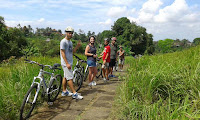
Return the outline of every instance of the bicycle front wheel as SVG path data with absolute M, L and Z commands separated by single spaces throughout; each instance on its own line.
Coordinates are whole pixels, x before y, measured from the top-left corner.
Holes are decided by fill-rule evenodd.
M 76 91 L 77 93 L 79 91 L 82 85 L 83 81 L 81 73 L 79 71 L 75 71 L 73 80 L 73 84 Z
M 101 69 L 102 65 L 103 64 L 99 63 L 97 65 L 97 71 L 96 78 L 99 78 L 102 74 L 102 67 Z
M 36 84 L 33 85 L 31 87 L 28 91 L 25 96 L 22 104 L 20 110 L 20 120 L 24 120 L 30 117 L 31 114 L 35 106 L 36 102 L 37 101 L 34 101 L 35 96 L 37 100 L 36 92 L 37 94 L 38 85 Z
M 48 102 L 54 102 L 56 99 L 61 89 L 62 80 L 62 76 L 60 75 L 56 75 L 54 79 L 52 79 L 49 85 L 48 98 Z

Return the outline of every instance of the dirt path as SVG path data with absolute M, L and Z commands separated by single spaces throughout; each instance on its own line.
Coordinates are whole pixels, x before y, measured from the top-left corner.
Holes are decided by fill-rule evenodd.
M 101 120 L 110 119 L 110 114 L 112 109 L 112 105 L 114 101 L 114 98 L 116 94 L 116 89 L 118 85 L 121 81 L 116 77 L 117 78 L 112 78 L 106 83 L 103 82 L 102 78 L 96 79 L 97 84 L 98 85 L 91 88 L 87 85 L 88 83 L 86 82 L 79 92 L 84 96 L 84 100 L 76 100 L 71 98 L 73 97 L 63 97 L 59 95 L 57 100 L 56 100 L 52 106 L 48 106 L 46 102 L 45 101 L 44 106 L 39 109 L 37 113 L 33 113 L 33 114 L 30 118 L 30 120 L 39 120 L 43 119 L 48 120 Z M 123 72 L 114 72 L 114 75 L 119 76 L 121 76 L 125 74 L 124 70 Z

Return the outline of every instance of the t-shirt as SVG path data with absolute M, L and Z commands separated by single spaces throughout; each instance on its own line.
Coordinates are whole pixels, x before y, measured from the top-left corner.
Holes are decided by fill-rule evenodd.
M 122 56 L 119 56 L 120 59 L 124 59 L 124 52 L 126 51 L 122 50 L 123 51 L 119 50 L 118 51 L 119 55 L 120 55 Z M 121 55 L 121 54 L 122 54 L 123 55 Z
M 109 45 L 108 45 L 104 47 L 103 55 L 103 59 L 104 61 L 107 54 L 108 53 L 109 54 L 107 58 L 106 62 L 110 62 L 110 54 L 111 50 Z
M 65 38 L 61 40 L 60 45 L 60 50 L 64 50 L 65 52 L 66 58 L 68 62 L 72 67 L 73 63 L 73 46 L 72 41 L 68 40 Z M 66 66 L 66 64 L 61 54 L 61 53 L 60 51 L 61 64 L 62 66 Z
M 110 58 L 111 59 L 116 59 L 117 47 L 117 45 L 114 45 L 110 44 L 111 53 Z

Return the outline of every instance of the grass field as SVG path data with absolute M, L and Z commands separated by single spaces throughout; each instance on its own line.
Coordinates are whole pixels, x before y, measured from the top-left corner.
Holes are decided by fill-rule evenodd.
M 149 120 L 170 120 L 175 119 L 179 120 L 192 119 L 196 119 L 200 118 L 200 69 L 200 46 L 199 46 L 180 52 L 150 56 L 144 56 L 140 58 L 136 59 L 132 57 L 126 57 L 126 64 L 129 64 L 128 73 L 127 77 L 121 78 L 124 80 L 123 84 L 119 87 L 118 92 L 118 96 L 116 100 L 116 106 L 120 109 L 118 109 L 116 114 L 118 119 L 128 119 L 136 120 L 134 119 Z
M 1 64 L 0 71 L 0 119 L 13 119 L 11 120 L 19 119 L 19 112 L 20 106 L 27 91 L 29 89 L 33 79 L 33 77 L 38 75 L 40 68 L 40 67 L 35 64 L 33 64 L 25 63 L 23 58 L 16 60 L 11 61 L 13 62 Z M 35 61 L 36 61 L 42 64 L 48 65 L 52 65 L 55 63 L 60 63 L 60 57 L 31 57 L 28 59 Z M 80 58 L 85 59 L 87 58 L 83 55 L 78 55 Z M 61 70 L 62 71 L 58 71 L 55 73 L 60 73 L 63 77 L 63 71 Z M 74 64 L 76 63 L 76 59 L 74 57 Z M 46 69 L 45 70 L 52 72 L 50 70 Z

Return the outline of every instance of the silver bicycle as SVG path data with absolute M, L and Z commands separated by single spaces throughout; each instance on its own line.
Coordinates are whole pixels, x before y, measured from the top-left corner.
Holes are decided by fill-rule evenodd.
M 22 104 L 20 110 L 20 120 L 23 120 L 29 118 L 32 112 L 35 107 L 39 92 L 40 92 L 40 89 L 42 89 L 42 94 L 43 96 L 47 95 L 48 97 L 47 103 L 49 104 L 53 104 L 53 103 L 56 99 L 61 89 L 62 80 L 62 76 L 60 74 L 54 75 L 54 73 L 56 69 L 61 70 L 60 68 L 57 68 L 61 65 L 59 64 L 54 64 L 53 66 L 40 64 L 34 61 L 29 60 L 25 60 L 27 63 L 36 64 L 42 68 L 40 70 L 38 76 L 34 77 L 33 81 L 30 88 L 29 89 L 25 96 Z M 45 81 L 44 73 L 45 75 L 46 73 L 49 77 L 50 75 L 50 80 L 48 84 Z M 45 66 L 46 67 L 50 69 L 54 71 L 52 73 L 50 72 L 44 71 Z

